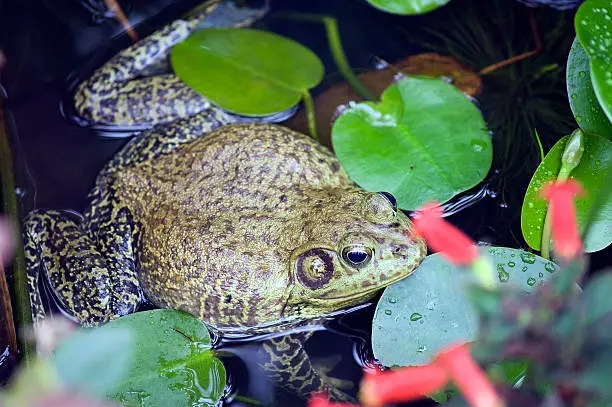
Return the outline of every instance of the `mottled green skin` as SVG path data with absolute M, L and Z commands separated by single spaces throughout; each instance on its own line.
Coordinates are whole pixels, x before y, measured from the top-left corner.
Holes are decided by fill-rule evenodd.
M 412 227 L 409 219 L 380 194 L 367 192 L 355 186 L 330 151 L 309 137 L 274 124 L 235 124 L 233 118 L 212 105 L 187 108 L 190 91 L 177 87 L 152 87 L 156 96 L 143 101 L 127 99 L 113 84 L 158 61 L 157 57 L 146 58 L 152 37 L 164 42 L 174 23 L 109 61 L 80 89 L 81 109 L 96 120 L 131 121 L 144 115 L 161 124 L 141 133 L 125 145 L 99 174 L 81 222 L 59 211 L 34 211 L 26 217 L 24 236 L 34 321 L 45 317 L 38 290 L 39 273 L 43 266 L 60 301 L 83 325 L 96 325 L 138 310 L 146 299 L 157 306 L 185 310 L 227 334 L 266 333 L 310 322 L 345 307 L 365 302 L 383 287 L 409 275 L 426 255 L 424 241 L 408 239 Z M 300 334 L 266 342 L 262 364 L 299 394 L 325 390 L 339 400 L 347 397 L 314 369 L 302 347 Z M 372 259 L 364 266 L 351 265 L 342 255 L 343 249 L 358 246 L 371 251 Z M 147 89 L 138 78 L 133 88 L 142 94 Z M 127 105 L 140 106 L 126 113 Z M 133 82 L 121 82 L 124 88 Z M 167 106 L 162 100 L 174 100 Z

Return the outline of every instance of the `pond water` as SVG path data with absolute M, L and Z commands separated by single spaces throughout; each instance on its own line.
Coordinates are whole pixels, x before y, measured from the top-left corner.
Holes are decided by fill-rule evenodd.
M 1 82 L 8 95 L 7 106 L 16 170 L 19 204 L 23 214 L 34 208 L 49 208 L 82 210 L 86 204 L 86 197 L 99 170 L 127 140 L 123 138 L 101 138 L 93 130 L 78 125 L 63 115 L 60 106 L 69 85 L 69 77 L 129 44 L 129 38 L 121 33 L 121 27 L 113 18 L 94 17 L 95 5 L 104 1 L 44 0 L 0 0 L 0 45 L 10 62 L 2 72 Z M 458 50 L 474 58 L 466 62 L 481 68 L 493 62 L 485 58 L 504 59 L 504 38 L 524 45 L 532 43 L 525 7 L 510 0 L 483 2 L 476 0 L 454 0 L 446 11 L 419 17 L 397 17 L 374 10 L 365 1 L 347 0 L 276 0 L 271 2 L 273 13 L 254 25 L 289 37 L 315 50 L 326 67 L 326 79 L 314 91 L 315 95 L 339 80 L 322 25 L 275 18 L 273 14 L 282 10 L 332 15 L 337 18 L 345 52 L 353 68 L 361 70 L 373 69 L 380 60 L 394 62 L 409 55 L 432 51 L 427 45 L 435 43 L 443 53 L 458 52 L 427 34 L 427 30 L 453 24 L 452 16 L 466 16 L 468 9 L 478 3 L 478 13 L 466 20 L 467 31 L 456 35 L 476 34 L 476 44 L 455 37 L 453 44 L 474 50 Z M 520 233 L 520 206 L 529 178 L 537 163 L 533 164 L 533 140 L 524 138 L 526 123 L 519 121 L 493 135 L 496 145 L 509 147 L 496 150 L 496 160 L 487 181 L 452 201 L 457 204 L 451 220 L 476 240 L 502 246 L 526 248 Z M 317 358 L 341 357 L 336 375 L 357 382 L 360 376 L 360 366 L 372 357 L 369 343 L 370 325 L 374 308 L 370 306 L 345 316 L 314 336 L 308 343 L 308 350 Z M 503 75 L 487 78 L 479 106 L 490 120 L 506 99 L 518 118 L 522 109 L 526 109 L 533 94 L 521 87 L 520 75 L 534 75 L 532 61 L 509 68 L 516 82 L 504 82 Z M 177 17 L 199 3 L 193 0 L 125 0 L 120 3 L 134 24 L 145 33 Z M 252 372 L 250 361 L 251 347 L 228 343 L 223 348 L 239 356 L 225 358 L 233 389 L 238 389 L 240 394 L 267 403 L 273 391 L 272 385 Z M 538 126 L 546 150 L 570 128 L 572 115 L 563 100 L 564 87 L 548 107 L 530 112 L 531 123 Z M 556 32 L 559 40 L 540 56 L 539 66 L 548 66 L 567 53 L 572 38 L 571 29 L 572 14 L 543 9 L 535 11 L 543 31 Z M 609 263 L 610 248 L 593 256 L 591 266 L 597 268 Z M 284 393 L 275 405 L 303 405 L 304 401 Z M 554 108 L 563 120 L 551 124 L 546 113 Z M 7 376 L 10 366 L 0 364 L 1 376 Z M 235 399 L 229 403 L 234 406 L 242 405 L 242 401 Z

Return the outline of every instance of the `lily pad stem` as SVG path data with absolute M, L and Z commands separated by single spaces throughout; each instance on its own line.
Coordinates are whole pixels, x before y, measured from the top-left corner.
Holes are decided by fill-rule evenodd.
M 583 134 L 582 130 L 576 129 L 571 135 L 567 143 L 561 158 L 561 167 L 556 178 L 559 181 L 565 181 L 569 178 L 571 173 L 580 163 L 584 149 Z M 541 244 L 541 256 L 547 259 L 550 259 L 551 227 L 551 219 L 550 212 L 547 207 L 543 228 Z
M 283 13 L 278 16 L 301 21 L 323 23 L 325 27 L 328 39 L 328 43 L 335 63 L 342 75 L 352 88 L 361 96 L 370 101 L 378 101 L 378 97 L 363 84 L 353 72 L 346 58 L 342 45 L 336 19 L 332 17 L 313 14 L 301 13 Z
M 2 189 L 2 210 L 12 219 L 18 220 L 18 214 L 13 172 L 13 164 L 5 117 L 4 116 L 4 108 L 0 95 L 0 178 Z M 29 297 L 25 269 L 25 261 L 23 253 L 23 248 L 20 239 L 17 239 L 16 250 L 16 254 L 13 264 L 13 287 L 16 323 L 21 328 L 31 325 L 32 321 Z M 29 364 L 34 356 L 34 350 L 30 342 L 24 339 L 23 334 L 18 337 L 23 359 L 26 364 Z
M 311 137 L 318 141 L 316 121 L 316 117 L 312 98 L 308 90 L 303 90 L 302 97 L 306 111 L 309 129 Z

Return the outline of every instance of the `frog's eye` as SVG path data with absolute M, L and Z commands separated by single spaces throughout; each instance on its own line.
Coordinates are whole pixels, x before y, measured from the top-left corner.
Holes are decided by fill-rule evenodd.
M 353 267 L 358 268 L 363 267 L 369 263 L 372 257 L 372 251 L 371 249 L 361 245 L 354 245 L 352 246 L 348 246 L 342 249 L 342 259 L 347 263 Z
M 385 198 L 391 205 L 393 207 L 394 211 L 397 211 L 397 203 L 395 198 L 391 193 L 385 192 L 379 192 L 379 194 Z

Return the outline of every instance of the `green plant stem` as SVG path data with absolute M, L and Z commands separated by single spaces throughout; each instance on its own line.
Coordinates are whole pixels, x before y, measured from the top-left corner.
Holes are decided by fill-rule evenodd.
M 562 155 L 561 163 L 561 167 L 557 175 L 556 180 L 558 182 L 566 181 L 570 177 L 571 173 L 579 164 L 584 150 L 583 135 L 582 130 L 578 129 L 573 132 L 568 141 Z M 542 231 L 541 250 L 541 256 L 550 260 L 551 227 L 552 228 L 550 212 L 548 206 Z
M 337 22 L 333 17 L 302 13 L 283 13 L 278 16 L 301 21 L 322 23 L 325 27 L 331 53 L 335 63 L 345 79 L 354 90 L 360 95 L 366 99 L 372 101 L 378 101 L 378 97 L 367 88 L 358 78 L 353 72 L 346 58 L 342 45 L 339 33 Z
M 4 115 L 4 106 L 0 99 L 0 180 L 2 187 L 2 209 L 10 218 L 18 220 L 17 200 L 15 194 L 15 189 L 13 173 L 13 165 L 8 132 Z M 32 321 L 31 312 L 25 268 L 25 263 L 21 239 L 17 239 L 16 255 L 13 264 L 13 287 L 15 310 L 16 324 L 21 328 L 31 325 Z M 24 362 L 29 365 L 35 355 L 33 347 L 30 342 L 25 340 L 23 335 L 18 336 Z
M 306 111 L 308 124 L 311 137 L 318 140 L 316 120 L 316 116 L 314 108 L 314 104 L 311 96 L 308 90 L 304 90 L 302 95 L 302 97 Z

